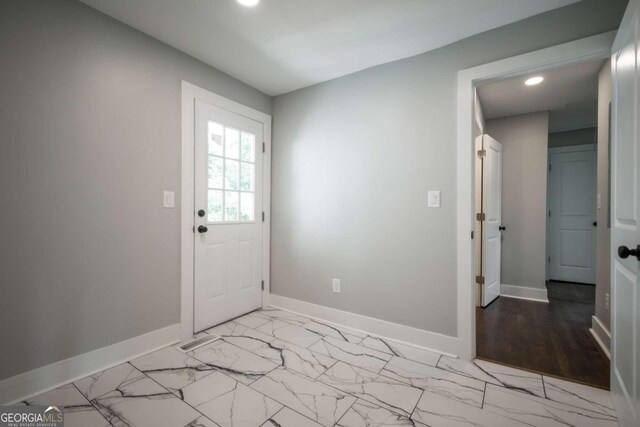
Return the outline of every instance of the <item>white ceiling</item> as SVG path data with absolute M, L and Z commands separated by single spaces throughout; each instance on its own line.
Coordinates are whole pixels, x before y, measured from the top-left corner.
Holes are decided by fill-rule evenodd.
M 271 95 L 276 95 L 352 73 L 360 70 L 435 49 L 473 35 L 578 1 L 574 0 L 301 0 L 264 0 L 255 8 L 244 8 L 233 0 L 80 0 L 91 6 Z
M 542 111 L 550 111 L 549 132 L 555 132 L 597 126 L 597 116 L 598 74 L 604 64 L 604 59 L 560 68 L 553 70 L 514 78 L 478 87 L 478 94 L 482 107 L 485 119 L 490 119 Z M 546 78 L 544 82 L 536 86 L 525 86 L 524 81 L 533 75 L 540 75 Z

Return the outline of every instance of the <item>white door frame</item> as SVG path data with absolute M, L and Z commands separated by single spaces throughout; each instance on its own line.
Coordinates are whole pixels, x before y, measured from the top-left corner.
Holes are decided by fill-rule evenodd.
M 474 243 L 470 236 L 475 224 L 474 196 L 474 88 L 481 83 L 486 83 L 591 60 L 610 58 L 616 30 L 583 39 L 520 55 L 460 71 L 458 75 L 457 108 L 457 153 L 456 157 L 457 179 L 457 216 L 456 239 L 457 253 L 456 257 L 457 275 L 457 317 L 458 355 L 464 359 L 472 359 L 476 356 L 474 280 L 475 262 L 473 255 Z
M 265 214 L 262 230 L 263 251 L 262 264 L 262 277 L 264 281 L 264 288 L 262 292 L 262 307 L 269 306 L 270 284 L 270 227 L 271 187 L 271 116 L 259 111 L 184 81 L 182 82 L 181 187 L 181 271 L 180 275 L 181 293 L 180 335 L 182 340 L 191 337 L 194 331 L 194 250 L 195 234 L 193 230 L 195 210 L 194 201 L 195 169 L 195 99 L 199 100 L 241 115 L 263 124 L 263 137 L 266 149 L 263 158 L 263 210 Z M 256 145 L 260 148 L 260 142 Z

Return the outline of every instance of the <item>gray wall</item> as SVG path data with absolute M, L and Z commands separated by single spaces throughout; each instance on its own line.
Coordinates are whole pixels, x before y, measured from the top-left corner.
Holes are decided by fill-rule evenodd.
M 597 127 L 587 128 L 553 133 L 549 134 L 549 148 L 553 148 L 567 146 L 597 143 Z
M 598 141 L 597 178 L 597 190 L 601 200 L 601 208 L 597 210 L 596 253 L 596 317 L 610 330 L 610 311 L 606 308 L 605 295 L 610 293 L 610 269 L 611 257 L 610 251 L 611 245 L 610 237 L 611 230 L 608 225 L 609 217 L 609 110 L 611 99 L 611 64 L 609 59 L 604 65 L 599 76 Z
M 617 29 L 627 1 L 584 0 L 578 3 L 473 37 L 425 54 L 383 65 L 277 97 L 274 101 L 272 251 L 272 292 L 279 295 L 374 317 L 452 336 L 456 336 L 456 283 L 455 246 L 456 218 L 455 193 L 456 82 L 458 70 L 615 29 Z M 442 189 L 442 209 L 427 209 L 427 192 L 431 189 Z M 331 293 L 331 278 L 343 279 L 343 294 Z
M 162 209 L 162 190 L 174 190 L 179 202 L 180 156 L 180 83 L 183 79 L 270 114 L 271 98 L 240 82 L 73 0 L 17 1 L 0 1 L 0 170 L 1 230 L 0 269 L 2 294 L 0 298 L 0 379 L 179 322 L 179 208 Z
M 501 284 L 527 287 L 546 290 L 546 235 L 548 120 L 549 116 L 547 112 L 542 112 L 486 121 L 486 132 L 502 144 L 503 153 L 502 194 L 502 223 L 507 229 L 502 233 Z

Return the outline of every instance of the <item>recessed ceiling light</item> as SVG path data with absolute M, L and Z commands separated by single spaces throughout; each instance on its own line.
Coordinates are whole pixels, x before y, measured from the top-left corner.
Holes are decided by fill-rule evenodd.
M 237 2 L 244 6 L 248 7 L 252 7 L 256 6 L 259 2 L 261 0 L 237 0 Z
M 526 80 L 525 83 L 528 86 L 534 86 L 539 84 L 543 82 L 544 81 L 544 77 L 540 76 L 534 76 L 536 77 L 532 77 Z

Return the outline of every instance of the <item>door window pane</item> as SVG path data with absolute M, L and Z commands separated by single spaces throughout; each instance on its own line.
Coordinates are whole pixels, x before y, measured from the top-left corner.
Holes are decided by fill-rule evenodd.
M 225 128 L 225 158 L 239 159 L 240 140 L 240 131 L 230 128 Z
M 225 191 L 225 221 L 239 221 L 239 193 L 235 192 Z
M 210 188 L 223 189 L 223 159 L 219 157 L 213 156 L 209 156 L 208 169 L 208 187 Z
M 208 132 L 209 136 L 208 145 L 208 150 L 209 154 L 221 156 L 223 155 L 223 127 L 221 124 L 210 121 L 208 123 Z
M 255 166 L 252 164 L 242 162 L 241 164 L 240 185 L 240 189 L 244 191 L 254 191 L 254 182 Z
M 255 162 L 255 137 L 253 134 L 242 132 L 241 135 L 241 160 L 249 162 Z
M 208 121 L 208 146 L 207 173 L 208 190 L 207 201 L 208 213 L 207 218 L 209 222 L 255 222 L 255 201 L 256 159 L 256 139 L 254 134 L 227 127 L 217 122 Z
M 208 190 L 208 222 L 217 222 L 223 220 L 223 192 L 218 190 Z
M 226 159 L 225 162 L 225 189 L 230 190 L 239 190 L 239 161 Z
M 255 215 L 255 210 L 254 203 L 255 193 L 247 193 L 243 192 L 240 196 L 241 197 L 240 202 L 241 211 L 240 220 L 243 221 L 254 221 Z

